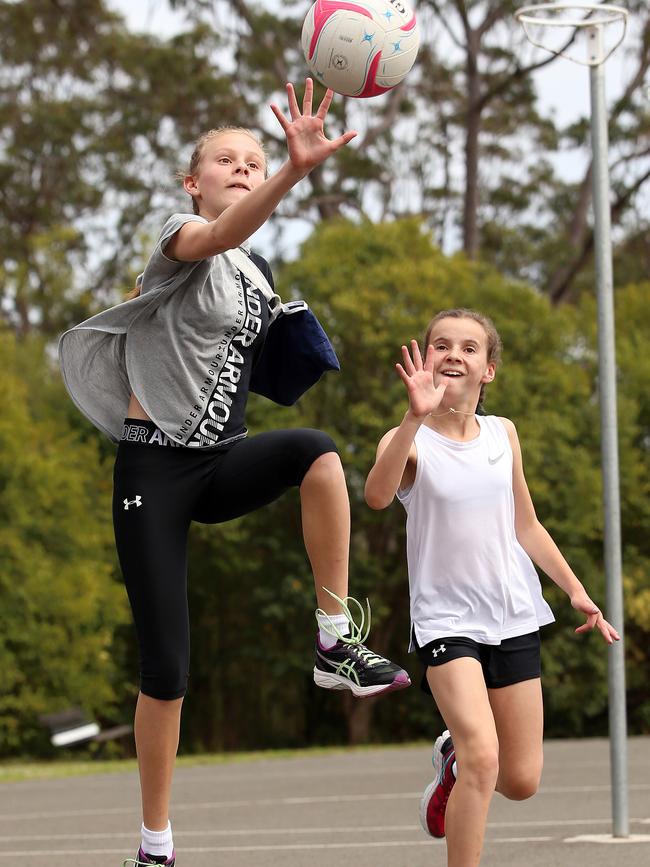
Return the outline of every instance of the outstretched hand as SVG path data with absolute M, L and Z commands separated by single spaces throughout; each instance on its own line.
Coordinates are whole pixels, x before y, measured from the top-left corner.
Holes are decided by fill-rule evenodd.
M 286 134 L 290 161 L 296 169 L 307 173 L 353 139 L 358 134 L 352 130 L 333 140 L 329 140 L 324 133 L 324 121 L 333 97 L 333 91 L 328 89 L 315 115 L 312 114 L 313 80 L 307 77 L 303 100 L 302 113 L 299 107 L 293 85 L 288 82 L 287 89 L 291 122 L 276 105 L 271 103 L 272 110 Z
M 423 363 L 417 340 L 412 340 L 410 353 L 406 346 L 402 345 L 403 364 L 396 363 L 396 370 L 407 388 L 409 403 L 409 408 L 412 414 L 417 417 L 424 417 L 433 411 L 440 405 L 447 386 L 447 382 L 442 382 L 437 388 L 434 384 L 434 352 L 433 347 L 430 343 Z
M 586 615 L 587 617 L 586 623 L 576 629 L 575 633 L 581 633 L 589 631 L 595 628 L 599 630 L 606 642 L 611 645 L 616 641 L 620 640 L 620 636 L 614 627 L 605 620 L 602 614 L 596 605 L 584 591 L 583 590 L 571 597 L 571 604 L 574 609 Z

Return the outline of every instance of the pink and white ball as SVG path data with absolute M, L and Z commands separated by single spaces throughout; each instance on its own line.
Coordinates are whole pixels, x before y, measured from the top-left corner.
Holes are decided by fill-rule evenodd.
M 415 61 L 419 46 L 419 35 L 414 11 L 402 0 L 317 0 L 307 13 L 302 30 L 302 47 L 309 69 L 317 81 L 343 95 L 361 98 L 375 96 L 391 90 L 406 76 Z

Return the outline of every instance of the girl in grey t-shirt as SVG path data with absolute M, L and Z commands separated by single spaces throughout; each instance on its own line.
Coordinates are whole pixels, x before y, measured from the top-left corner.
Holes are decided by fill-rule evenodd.
M 291 84 L 287 85 L 290 117 L 271 106 L 287 137 L 288 160 L 273 176 L 266 178 L 266 158 L 259 142 L 251 132 L 237 128 L 213 130 L 200 137 L 183 184 L 192 198 L 194 214 L 174 214 L 164 226 L 133 298 L 84 322 L 61 337 L 60 356 L 65 383 L 78 407 L 119 445 L 116 459 L 113 510 L 117 548 L 138 635 L 141 675 L 135 727 L 143 804 L 142 842 L 133 864 L 175 864 L 169 812 L 170 790 L 189 666 L 189 635 L 186 584 L 186 544 L 190 522 L 216 523 L 240 516 L 270 502 L 294 485 L 300 489 L 304 540 L 315 578 L 318 626 L 314 680 L 327 689 L 348 689 L 360 697 L 407 687 L 410 681 L 406 672 L 366 647 L 345 603 L 348 588 L 349 504 L 342 466 L 331 437 L 317 430 L 274 431 L 247 438 L 244 414 L 251 374 L 272 321 L 276 297 L 268 264 L 243 249 L 246 240 L 269 218 L 285 194 L 301 179 L 355 136 L 351 131 L 330 142 L 322 128 L 333 95 L 330 90 L 312 115 L 312 82 L 308 78 L 301 111 Z

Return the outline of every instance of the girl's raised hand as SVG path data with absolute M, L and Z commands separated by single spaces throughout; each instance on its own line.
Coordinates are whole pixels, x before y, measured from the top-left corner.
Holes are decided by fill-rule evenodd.
M 436 388 L 434 384 L 434 369 L 433 364 L 434 352 L 433 347 L 430 343 L 423 363 L 417 340 L 412 340 L 410 353 L 406 346 L 402 345 L 403 364 L 396 363 L 396 370 L 407 388 L 409 403 L 409 409 L 414 416 L 421 418 L 432 412 L 440 405 L 447 386 L 447 382 L 443 382 Z
M 336 139 L 328 140 L 324 133 L 324 121 L 333 97 L 333 91 L 328 89 L 315 115 L 312 114 L 313 80 L 307 77 L 301 113 L 293 85 L 288 82 L 287 89 L 291 122 L 287 119 L 277 105 L 271 103 L 271 108 L 286 134 L 290 161 L 295 168 L 307 173 L 355 137 L 357 133 L 350 130 Z
M 604 639 L 610 645 L 616 641 L 620 640 L 620 636 L 614 627 L 606 621 L 598 608 L 583 589 L 571 597 L 571 604 L 574 609 L 586 615 L 587 617 L 586 623 L 576 629 L 575 633 L 582 633 L 593 629 L 598 628 Z

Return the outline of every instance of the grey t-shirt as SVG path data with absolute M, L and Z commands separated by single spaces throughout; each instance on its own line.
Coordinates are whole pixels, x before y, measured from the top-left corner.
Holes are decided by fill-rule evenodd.
M 279 300 L 258 268 L 238 249 L 195 262 L 181 262 L 170 259 L 163 253 L 167 242 L 188 221 L 208 222 L 200 215 L 174 214 L 166 221 L 143 275 L 140 296 L 97 314 L 64 334 L 59 341 L 59 358 L 64 381 L 76 405 L 101 430 L 118 443 L 132 391 L 152 420 L 174 441 L 183 445 L 201 448 L 225 443 L 245 435 L 245 431 L 234 436 L 222 438 L 215 423 L 217 416 L 213 398 L 238 341 L 253 339 L 259 325 L 251 315 L 251 299 L 259 292 L 274 311 Z

